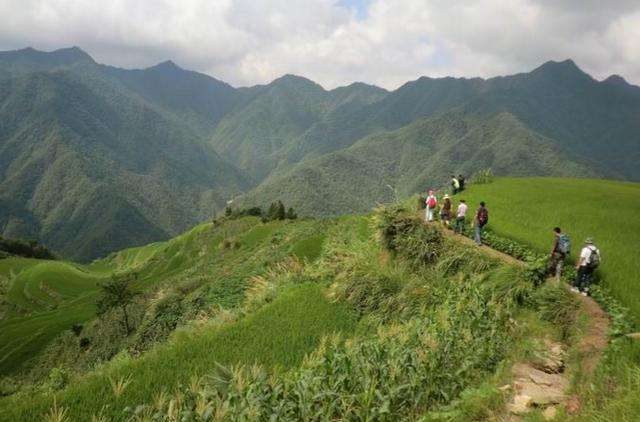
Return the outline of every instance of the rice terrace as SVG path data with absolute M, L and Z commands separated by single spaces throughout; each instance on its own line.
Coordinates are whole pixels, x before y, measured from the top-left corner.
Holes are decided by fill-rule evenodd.
M 5 18 L 0 33 L 0 421 L 90 422 L 125 421 L 640 421 L 640 55 L 634 54 L 640 9 L 633 1 L 610 4 L 499 0 L 444 3 L 408 0 L 270 1 L 157 2 L 120 0 L 107 6 L 88 2 L 7 1 L 0 9 Z

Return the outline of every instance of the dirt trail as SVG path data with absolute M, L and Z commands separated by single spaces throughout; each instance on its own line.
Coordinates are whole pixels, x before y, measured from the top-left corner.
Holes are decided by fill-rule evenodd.
M 478 246 L 476 245 L 475 241 L 466 236 L 454 233 L 452 230 L 446 229 L 438 222 L 432 222 L 427 224 L 433 225 L 439 228 L 445 237 L 452 238 L 461 243 L 470 246 L 476 247 L 484 254 L 492 258 L 497 259 L 507 264 L 512 265 L 523 266 L 527 264 L 509 255 L 493 249 L 486 245 Z
M 520 421 L 520 415 L 528 413 L 533 407 L 543 409 L 543 418 L 548 419 L 554 419 L 558 405 L 564 405 L 571 414 L 580 410 L 580 397 L 569 397 L 565 393 L 571 383 L 564 371 L 564 345 L 546 341 L 546 356 L 542 365 L 528 362 L 514 364 L 513 368 L 514 380 L 513 384 L 502 387 L 513 390 L 514 396 L 512 402 L 507 405 L 508 413 L 498 419 L 512 421 Z M 580 295 L 575 295 L 580 304 L 580 311 L 589 316 L 588 326 L 577 342 L 576 347 L 580 357 L 580 369 L 587 375 L 592 374 L 601 358 L 608 343 L 608 335 L 610 324 L 610 317 L 593 298 Z M 445 236 L 467 245 L 475 247 L 486 255 L 510 265 L 525 266 L 524 262 L 484 245 L 478 247 L 473 240 L 465 236 L 456 234 L 444 228 L 438 222 L 428 223 L 440 228 Z M 548 282 L 558 282 L 549 278 Z

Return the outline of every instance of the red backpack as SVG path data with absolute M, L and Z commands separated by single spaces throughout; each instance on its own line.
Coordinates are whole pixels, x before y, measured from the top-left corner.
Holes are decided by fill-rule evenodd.
M 478 222 L 481 227 L 487 224 L 488 220 L 488 210 L 484 207 L 478 210 Z
M 437 201 L 435 197 L 434 196 L 430 196 L 427 200 L 427 205 L 429 209 L 432 209 L 436 207 L 437 203 Z

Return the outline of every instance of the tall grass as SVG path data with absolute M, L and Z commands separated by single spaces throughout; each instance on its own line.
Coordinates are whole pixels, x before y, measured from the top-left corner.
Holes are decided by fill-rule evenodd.
M 110 419 L 119 420 L 125 417 L 121 410 L 128 406 L 135 406 L 164 391 L 171 392 L 179 386 L 187 384 L 193 377 L 198 377 L 210 372 L 220 364 L 249 364 L 259 363 L 268 366 L 290 367 L 299 363 L 305 354 L 311 351 L 319 344 L 322 337 L 333 332 L 351 332 L 355 326 L 355 316 L 339 304 L 328 302 L 319 286 L 310 283 L 289 287 L 272 303 L 241 320 L 212 329 L 201 329 L 181 333 L 167 344 L 151 351 L 138 360 L 125 358 L 112 364 L 72 385 L 55 397 L 57 404 L 65 408 L 71 420 L 83 420 L 94 414 L 107 414 Z M 46 414 L 54 399 L 46 394 L 34 396 L 27 402 L 19 398 L 2 403 L 3 414 L 0 418 L 8 420 L 37 420 Z

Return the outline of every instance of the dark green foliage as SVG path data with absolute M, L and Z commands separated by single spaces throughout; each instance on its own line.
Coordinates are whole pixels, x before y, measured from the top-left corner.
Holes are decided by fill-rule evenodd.
M 127 335 L 134 329 L 130 324 L 128 308 L 138 293 L 133 290 L 132 283 L 136 280 L 136 275 L 113 275 L 111 280 L 100 284 L 102 296 L 96 303 L 97 313 L 100 316 L 116 308 L 122 311 L 122 321 Z
M 175 293 L 170 293 L 153 303 L 152 309 L 148 311 L 151 315 L 145 319 L 141 326 L 137 329 L 136 342 L 131 348 L 135 353 L 140 353 L 146 350 L 152 345 L 164 340 L 175 330 L 179 323 L 184 322 L 183 317 L 187 310 L 184 301 L 184 297 Z
M 380 237 L 385 248 L 404 257 L 415 265 L 422 265 L 434 263 L 442 253 L 443 243 L 442 233 L 435 227 L 423 223 L 422 219 L 398 206 L 389 206 L 376 209 L 376 222 Z
M 44 246 L 33 240 L 27 241 L 25 240 L 4 238 L 0 235 L 0 252 L 6 252 L 6 254 L 29 258 L 44 259 L 56 259 L 55 255 Z
M 71 329 L 73 333 L 77 336 L 78 336 L 81 334 L 83 329 L 83 325 L 81 324 L 73 324 Z

